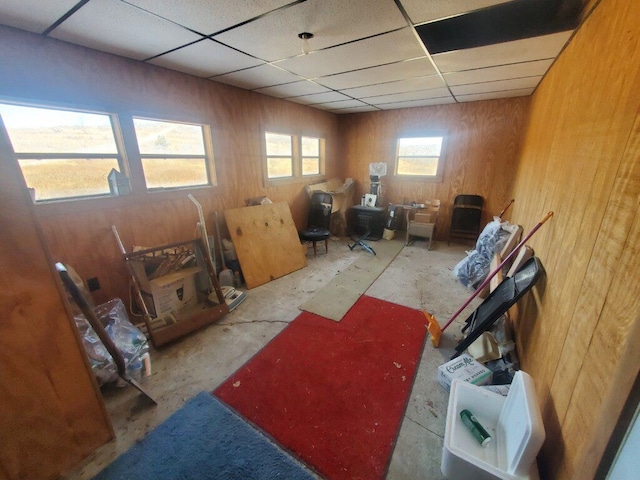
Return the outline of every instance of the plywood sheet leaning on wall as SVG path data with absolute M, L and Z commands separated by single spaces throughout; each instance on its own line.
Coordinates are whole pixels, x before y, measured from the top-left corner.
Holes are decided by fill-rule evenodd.
M 306 258 L 295 227 L 288 204 L 284 202 L 248 207 L 227 210 L 224 212 L 227 225 L 238 256 L 244 278 L 248 288 L 253 288 L 288 274 L 306 266 Z

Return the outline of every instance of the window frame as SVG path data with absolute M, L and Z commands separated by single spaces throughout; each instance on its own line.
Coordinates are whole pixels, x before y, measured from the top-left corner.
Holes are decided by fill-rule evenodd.
M 398 136 L 396 139 L 393 174 L 396 179 L 408 181 L 420 181 L 430 183 L 440 183 L 443 181 L 446 158 L 447 136 L 447 132 L 439 131 L 427 131 L 425 132 L 408 132 Z M 400 142 L 405 139 L 424 138 L 434 138 L 437 137 L 442 138 L 440 152 L 437 160 L 436 175 L 419 175 L 399 174 L 398 171 L 400 156 Z
M 133 136 L 135 140 L 136 152 L 140 162 L 141 181 L 144 183 L 147 193 L 154 194 L 159 192 L 176 191 L 188 189 L 209 188 L 213 188 L 218 186 L 218 178 L 215 166 L 215 159 L 213 145 L 212 130 L 210 124 L 191 121 L 162 118 L 154 115 L 140 114 L 132 113 L 130 116 Z M 135 123 L 135 119 L 157 122 L 196 126 L 200 127 L 203 141 L 204 155 L 168 154 L 143 154 L 140 150 L 140 145 L 138 141 L 138 134 L 136 130 Z M 147 178 L 144 171 L 143 161 L 145 158 L 154 159 L 195 159 L 202 158 L 204 162 L 207 175 L 207 184 L 198 184 L 177 186 L 157 187 L 149 187 L 147 183 Z
M 326 139 L 318 134 L 303 132 L 290 132 L 285 128 L 263 128 L 262 141 L 262 165 L 264 185 L 269 186 L 310 181 L 314 181 L 325 178 L 325 147 Z M 267 134 L 283 135 L 291 138 L 292 144 L 292 176 L 270 178 L 268 168 L 268 159 L 278 155 L 268 155 L 267 148 Z M 319 173 L 309 174 L 303 175 L 302 162 L 304 158 L 317 158 L 315 157 L 303 157 L 302 152 L 302 137 L 318 140 L 319 153 L 318 162 Z
M 276 182 L 285 180 L 289 180 L 298 176 L 297 166 L 295 160 L 299 152 L 297 151 L 298 143 L 294 135 L 290 134 L 273 131 L 265 131 L 263 136 L 264 144 L 264 171 L 267 181 L 272 182 Z M 280 155 L 269 155 L 267 137 L 268 134 L 285 136 L 290 138 L 291 148 L 291 157 L 287 157 Z M 280 177 L 269 177 L 269 158 L 291 158 L 291 175 Z
M 307 178 L 317 176 L 322 174 L 324 170 L 323 168 L 324 148 L 324 138 L 316 137 L 308 135 L 300 135 L 300 161 L 301 177 Z M 318 156 L 305 156 L 303 152 L 302 143 L 304 138 L 309 139 L 317 140 L 318 144 Z M 312 159 L 310 158 L 317 159 L 318 169 L 318 173 L 305 174 L 303 167 L 305 159 Z
M 42 153 L 34 152 L 20 153 L 16 152 L 7 127 L 4 121 L 0 119 L 0 133 L 6 137 L 8 150 L 22 177 L 25 187 L 30 190 L 19 160 L 36 160 L 45 162 L 49 160 L 114 159 L 117 163 L 119 171 L 130 178 L 130 170 L 118 115 L 114 112 L 109 112 L 89 107 L 25 101 L 0 97 L 0 103 L 20 107 L 88 114 L 106 116 L 109 120 L 116 148 L 116 153 Z M 111 198 L 116 196 L 109 192 L 86 195 L 77 195 L 36 200 L 33 196 L 33 204 L 40 205 L 82 200 Z

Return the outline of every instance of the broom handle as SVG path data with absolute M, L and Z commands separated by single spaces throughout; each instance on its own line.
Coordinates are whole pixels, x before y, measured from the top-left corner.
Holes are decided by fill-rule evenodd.
M 498 217 L 501 218 L 508 209 L 514 202 L 516 200 L 512 199 L 510 201 L 503 209 L 499 214 Z
M 489 274 L 483 282 L 468 299 L 453 315 L 449 320 L 440 330 L 444 331 L 472 301 L 489 283 L 491 280 L 516 253 L 533 235 L 553 214 L 551 210 L 537 224 L 502 261 L 499 266 L 491 272 Z
M 225 261 L 223 248 L 222 239 L 220 232 L 220 229 L 218 221 L 218 213 L 216 210 L 215 215 L 216 233 L 217 233 L 220 252 L 221 258 L 221 271 L 223 271 L 227 269 Z
M 136 276 L 134 271 L 129 262 L 126 256 L 126 252 L 127 253 L 119 235 L 118 231 L 115 225 L 112 225 L 111 228 L 117 242 L 119 248 L 123 256 L 127 270 L 128 270 L 134 286 L 135 287 L 136 295 L 140 303 L 140 308 L 142 308 L 143 312 L 144 319 L 147 321 L 151 316 L 149 312 L 141 292 L 141 287 Z M 149 326 L 147 323 L 147 329 Z

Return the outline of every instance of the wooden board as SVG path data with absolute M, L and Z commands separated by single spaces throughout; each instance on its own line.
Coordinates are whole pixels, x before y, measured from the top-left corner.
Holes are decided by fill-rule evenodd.
M 288 274 L 306 266 L 306 259 L 287 202 L 281 202 L 272 204 L 233 209 L 224 211 L 227 224 L 242 270 L 244 278 L 248 288 L 253 288 Z
M 21 181 L 17 164 L 10 158 L 0 154 L 0 246 L 0 357 L 0 479 L 57 478 L 61 472 L 73 466 L 113 436 L 111 424 L 76 328 L 61 294 L 61 286 L 50 256 L 43 242 L 30 199 Z M 0 152 L 6 140 L 0 137 Z

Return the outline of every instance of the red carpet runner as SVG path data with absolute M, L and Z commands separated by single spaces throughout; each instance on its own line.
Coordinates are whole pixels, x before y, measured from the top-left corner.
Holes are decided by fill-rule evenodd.
M 272 436 L 279 444 L 292 452 L 328 479 L 381 479 L 385 476 L 404 413 L 426 336 L 426 323 L 424 315 L 418 311 L 363 295 L 340 322 L 335 322 L 307 312 L 301 314 L 255 356 L 213 393 L 243 416 Z

